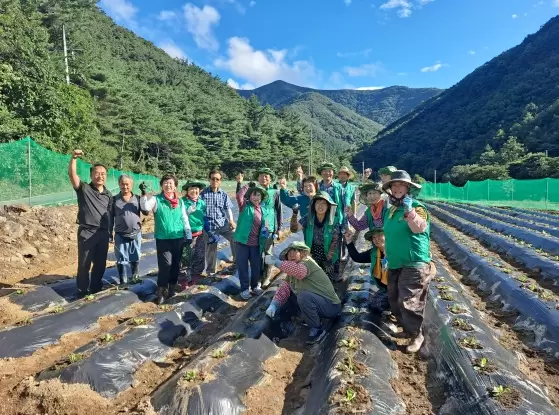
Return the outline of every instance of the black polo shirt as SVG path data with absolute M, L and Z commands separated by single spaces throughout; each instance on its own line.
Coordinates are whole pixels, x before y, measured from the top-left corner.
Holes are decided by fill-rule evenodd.
M 78 225 L 90 228 L 110 229 L 110 216 L 112 200 L 112 194 L 105 186 L 100 193 L 98 189 L 90 184 L 80 181 L 79 187 L 75 190 L 77 195 L 78 207 Z

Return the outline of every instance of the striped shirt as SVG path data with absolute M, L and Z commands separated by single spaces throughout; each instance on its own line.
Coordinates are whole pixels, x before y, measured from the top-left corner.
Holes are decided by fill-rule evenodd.
M 206 216 L 208 220 L 210 231 L 222 228 L 228 219 L 228 213 L 230 209 L 231 211 L 233 206 L 228 194 L 219 188 L 215 193 L 209 186 L 201 192 L 200 196 L 206 203 Z

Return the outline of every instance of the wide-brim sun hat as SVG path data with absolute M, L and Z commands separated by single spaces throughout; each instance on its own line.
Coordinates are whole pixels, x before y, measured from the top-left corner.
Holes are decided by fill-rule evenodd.
M 275 174 L 271 169 L 267 168 L 261 168 L 256 171 L 256 175 L 257 177 L 261 174 L 266 174 L 270 176 L 272 182 L 273 181 L 274 181 L 276 176 L 275 175 Z
M 390 175 L 394 172 L 398 170 L 396 167 L 392 166 L 387 166 L 382 168 L 378 170 L 379 175 Z
M 374 235 L 379 234 L 384 234 L 384 232 L 383 228 L 376 228 L 366 232 L 364 235 L 364 239 L 368 241 L 372 241 Z
M 294 241 L 296 242 L 293 242 L 286 248 L 281 252 L 279 257 L 281 261 L 285 261 L 290 250 L 294 249 L 305 252 L 310 253 L 310 247 L 308 247 L 304 242 L 298 241 Z
M 324 191 L 319 191 L 312 199 L 311 203 L 314 207 L 314 203 L 318 200 L 324 200 L 328 202 L 330 206 L 338 206 L 333 200 L 329 194 L 330 193 L 328 193 Z
M 265 201 L 269 196 L 267 190 L 263 187 L 259 185 L 255 185 L 257 186 L 249 187 L 245 195 L 245 196 L 248 200 L 252 194 L 252 193 L 257 192 L 261 193 L 262 197 L 262 201 Z
M 410 175 L 406 171 L 402 170 L 397 170 L 391 173 L 391 179 L 382 186 L 382 190 L 386 191 L 390 188 L 391 184 L 395 182 L 404 182 L 410 184 L 410 186 L 421 190 L 422 186 L 412 181 Z
M 186 191 L 190 188 L 193 187 L 197 187 L 201 190 L 203 190 L 206 186 L 206 184 L 204 182 L 196 180 L 187 180 L 185 184 L 182 186 L 182 190 Z
M 349 180 L 353 179 L 354 175 L 354 173 L 347 167 L 344 166 L 340 168 L 338 172 L 338 176 L 341 173 L 346 173 L 348 176 L 348 178 Z
M 333 170 L 333 174 L 337 174 L 337 169 L 333 163 L 326 162 L 317 167 L 317 169 L 316 171 L 318 175 L 321 175 L 322 171 L 325 170 L 329 169 Z
M 370 191 L 377 191 L 382 193 L 382 185 L 377 182 L 369 181 L 362 184 L 358 187 L 358 189 L 361 194 L 365 194 Z

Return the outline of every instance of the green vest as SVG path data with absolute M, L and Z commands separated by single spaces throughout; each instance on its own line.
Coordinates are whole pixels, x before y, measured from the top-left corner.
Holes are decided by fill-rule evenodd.
M 352 206 L 352 203 L 354 199 L 355 191 L 356 190 L 355 185 L 349 182 L 347 182 L 345 187 L 344 188 L 344 206 Z
M 315 217 L 313 213 L 309 212 L 307 216 L 306 227 L 305 225 L 304 234 L 305 244 L 310 247 L 312 246 L 312 242 L 314 238 Z M 328 255 L 332 241 L 334 232 L 334 227 L 330 223 L 328 216 L 325 217 L 325 222 L 323 226 L 324 238 L 324 254 Z M 338 249 L 336 249 L 332 262 L 335 263 L 338 259 Z
M 190 224 L 192 232 L 194 233 L 202 231 L 204 226 L 204 220 L 206 212 L 206 206 L 205 201 L 199 198 L 197 202 L 193 202 L 190 198 L 184 196 L 183 201 L 188 214 Z M 197 209 L 192 213 L 188 213 L 188 209 L 195 204 Z
M 243 244 L 247 244 L 250 233 L 251 232 L 254 219 L 254 207 L 250 201 L 247 201 L 242 211 L 239 215 L 236 229 L 234 233 L 233 237 L 235 241 Z M 268 210 L 265 206 L 261 204 L 262 222 L 261 229 L 266 226 L 265 219 Z M 259 234 L 259 243 L 260 253 L 263 252 L 266 239 L 260 236 L 262 234 Z
M 337 223 L 341 225 L 343 223 L 344 215 L 343 203 L 342 194 L 343 189 L 341 184 L 337 181 L 333 181 L 332 185 L 333 187 L 333 194 L 332 196 L 333 202 L 337 204 L 336 217 Z M 319 185 L 319 191 L 320 189 L 320 185 L 324 182 L 320 180 Z
M 183 229 L 185 228 L 182 215 L 183 201 L 179 197 L 179 205 L 174 209 L 171 208 L 171 204 L 161 193 L 155 196 L 157 203 L 157 209 L 154 215 L 155 223 L 155 230 L 154 235 L 155 239 L 175 239 L 184 238 L 185 234 Z
M 300 262 L 305 265 L 307 269 L 307 274 L 304 279 L 300 280 L 292 276 L 287 276 L 286 280 L 290 285 L 292 290 L 296 295 L 302 291 L 308 291 L 319 295 L 327 299 L 334 304 L 340 304 L 341 302 L 335 291 L 333 286 L 329 278 L 319 265 L 311 258 L 308 257 Z
M 262 211 L 263 215 L 263 222 L 266 221 L 270 234 L 270 235 L 275 232 L 275 214 L 276 216 L 275 207 L 275 199 L 279 191 L 271 186 L 269 186 L 266 190 L 268 194 L 268 197 L 260 206 L 266 209 Z M 266 214 L 263 213 L 266 211 Z
M 398 269 L 404 267 L 417 267 L 425 264 L 431 262 L 430 247 L 430 216 L 427 212 L 427 227 L 425 231 L 419 234 L 415 234 L 410 230 L 409 226 L 404 217 L 404 208 L 401 206 L 396 209 L 390 218 L 390 213 L 391 209 L 386 209 L 383 214 L 384 230 L 386 240 L 385 253 L 388 260 L 388 269 Z M 427 211 L 424 205 L 414 199 L 412 207 L 421 207 Z

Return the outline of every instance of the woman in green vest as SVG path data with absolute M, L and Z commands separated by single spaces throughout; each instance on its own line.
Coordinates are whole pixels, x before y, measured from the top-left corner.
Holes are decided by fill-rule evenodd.
M 391 179 L 383 185 L 383 191 L 387 192 L 392 206 L 383 212 L 383 222 L 386 241 L 386 254 L 388 258 L 388 296 L 392 313 L 403 327 L 403 332 L 399 333 L 399 337 L 408 337 L 412 339 L 406 350 L 411 353 L 417 352 L 422 346 L 424 339 L 422 331 L 423 317 L 429 283 L 433 275 L 431 267 L 430 240 L 430 216 L 425 206 L 410 195 L 411 188 L 421 188 L 419 184 L 413 183 L 408 173 L 402 170 L 397 170 L 391 173 Z
M 202 190 L 206 187 L 204 183 L 200 181 L 189 180 L 181 187 L 186 194 L 182 199 L 188 215 L 192 233 L 192 241 L 191 245 L 187 245 L 183 251 L 182 262 L 187 269 L 187 285 L 194 285 L 198 282 L 205 267 L 205 242 L 203 236 L 204 227 L 206 219 L 206 205 L 204 200 L 199 197 Z
M 366 212 L 358 220 L 354 215 L 354 210 L 346 208 L 346 213 L 349 222 L 356 231 L 359 231 L 367 229 L 372 230 L 376 228 L 382 228 L 383 218 L 383 212 L 386 208 L 385 201 L 381 198 L 382 192 L 382 187 L 379 183 L 373 182 L 367 182 L 359 187 L 360 197 L 360 202 L 367 206 Z
M 321 318 L 333 319 L 341 313 L 341 302 L 334 289 L 333 285 L 324 271 L 310 256 L 311 248 L 302 242 L 294 242 L 283 251 L 278 259 L 270 255 L 265 256 L 265 262 L 270 265 L 274 265 L 287 275 L 286 279 L 278 289 L 266 311 L 267 315 L 273 319 L 282 307 L 292 308 L 288 305 L 293 305 L 300 310 L 303 318 L 309 328 L 309 337 L 307 343 L 311 344 L 320 341 L 326 333 L 321 324 Z
M 313 197 L 310 207 L 308 215 L 301 218 L 298 223 L 296 213 L 292 214 L 290 229 L 292 233 L 303 230 L 305 243 L 311 248 L 310 252 L 312 257 L 328 275 L 332 281 L 337 281 L 339 278 L 339 247 L 340 225 L 338 221 L 336 213 L 337 205 L 332 199 L 328 193 L 322 191 Z
M 165 174 L 159 182 L 163 192 L 154 196 L 145 194 L 145 185 L 140 200 L 141 210 L 153 212 L 155 221 L 155 234 L 158 265 L 158 281 L 157 302 L 161 304 L 174 295 L 180 269 L 180 263 L 184 245 L 192 244 L 192 233 L 184 202 L 176 191 L 178 180 L 174 175 Z
M 369 307 L 375 311 L 380 312 L 388 311 L 390 308 L 387 292 L 388 276 L 388 260 L 385 253 L 385 236 L 382 228 L 377 228 L 365 232 L 364 239 L 371 242 L 374 245 L 369 249 L 363 252 L 357 251 L 353 241 L 353 234 L 348 230 L 345 235 L 349 255 L 352 260 L 357 263 L 370 263 L 370 279 L 372 284 L 376 285 L 377 289 L 376 293 L 370 298 Z
M 241 289 L 241 297 L 246 300 L 251 299 L 251 291 L 253 295 L 259 295 L 263 292 L 259 283 L 261 274 L 262 256 L 265 244 L 271 233 L 268 222 L 269 218 L 268 214 L 269 210 L 265 203 L 269 197 L 268 192 L 262 186 L 252 184 L 252 186 L 246 185 L 240 189 L 236 196 L 240 211 L 236 230 L 233 237 L 236 243 L 236 260 Z M 249 279 L 249 263 L 250 265 L 250 282 Z

